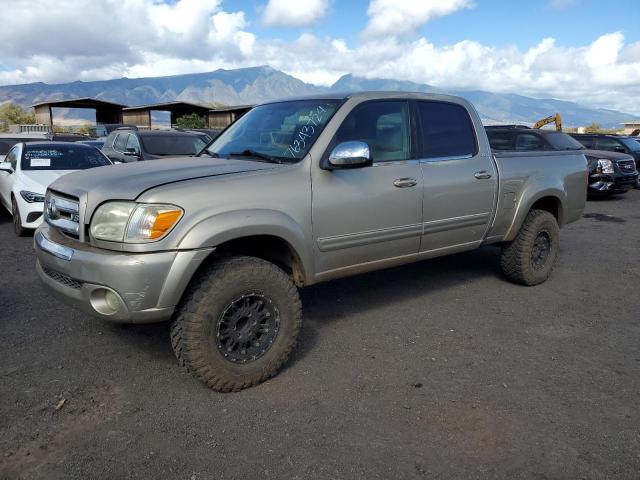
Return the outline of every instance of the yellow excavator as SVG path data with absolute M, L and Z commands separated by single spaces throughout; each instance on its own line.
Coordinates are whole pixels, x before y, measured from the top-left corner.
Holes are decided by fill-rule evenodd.
M 533 127 L 535 129 L 541 128 L 546 125 L 551 123 L 555 123 L 556 131 L 562 131 L 562 120 L 560 114 L 556 113 L 557 114 L 542 119 L 535 123 Z

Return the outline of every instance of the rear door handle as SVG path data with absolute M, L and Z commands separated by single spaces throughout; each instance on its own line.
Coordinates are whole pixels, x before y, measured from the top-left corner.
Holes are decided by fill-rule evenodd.
M 492 176 L 492 174 L 486 171 L 478 171 L 480 172 L 476 172 L 474 175 L 476 179 L 490 179 Z
M 416 179 L 407 177 L 408 178 L 402 178 L 396 179 L 393 183 L 395 187 L 402 188 L 412 187 L 418 184 Z

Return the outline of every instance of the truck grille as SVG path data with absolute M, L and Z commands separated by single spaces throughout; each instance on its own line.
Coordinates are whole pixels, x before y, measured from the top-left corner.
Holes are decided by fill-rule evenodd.
M 82 286 L 82 282 L 74 279 L 62 273 L 42 265 L 42 269 L 47 276 L 56 281 L 70 288 L 79 290 Z
M 617 163 L 621 171 L 627 173 L 632 173 L 636 170 L 635 163 L 633 160 L 621 160 L 617 162 Z
M 79 201 L 72 197 L 63 196 L 55 192 L 48 191 L 45 198 L 44 213 L 44 217 L 46 222 L 53 227 L 76 239 L 79 238 Z

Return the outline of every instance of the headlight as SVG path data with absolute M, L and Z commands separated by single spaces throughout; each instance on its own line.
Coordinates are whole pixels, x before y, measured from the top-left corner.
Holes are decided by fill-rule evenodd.
M 44 202 L 45 198 L 44 195 L 37 193 L 29 191 L 21 190 L 20 194 L 25 201 L 29 203 L 40 203 Z
M 599 173 L 609 174 L 613 174 L 614 172 L 614 168 L 613 163 L 611 160 L 605 159 L 599 159 L 597 162 L 596 172 Z
M 90 228 L 92 238 L 109 241 L 132 243 L 141 243 L 159 240 L 167 234 L 177 223 L 183 215 L 183 210 L 179 207 L 172 205 L 150 204 L 139 204 L 135 202 L 108 202 L 99 207 L 93 217 Z

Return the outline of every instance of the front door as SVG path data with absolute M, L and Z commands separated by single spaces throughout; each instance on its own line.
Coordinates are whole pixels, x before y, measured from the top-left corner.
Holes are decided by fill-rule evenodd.
M 409 103 L 403 100 L 365 102 L 355 107 L 345 119 L 336 134 L 332 146 L 347 141 L 363 141 L 369 145 L 374 165 L 355 169 L 313 170 L 313 234 L 318 254 L 316 268 L 319 273 L 356 265 L 418 253 L 419 249 L 422 217 L 422 175 L 419 163 L 413 157 L 411 145 Z
M 0 197 L 3 204 L 9 209 L 11 209 L 11 194 L 17 173 L 18 161 L 21 151 L 20 144 L 13 146 L 3 161 L 7 163 L 10 163 L 14 173 L 11 173 L 0 171 Z
M 463 248 L 476 246 L 484 237 L 492 217 L 497 186 L 497 173 L 490 154 L 481 154 L 469 112 L 461 105 L 452 103 L 431 101 L 416 101 L 415 105 L 419 124 L 418 129 L 421 163 L 424 182 L 423 219 L 423 235 L 420 250 L 424 252 L 454 247 Z

